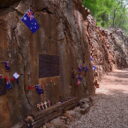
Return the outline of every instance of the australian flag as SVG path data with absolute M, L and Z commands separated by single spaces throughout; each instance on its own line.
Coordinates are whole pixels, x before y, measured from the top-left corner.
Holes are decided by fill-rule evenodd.
M 29 28 L 32 33 L 36 32 L 39 28 L 39 25 L 37 21 L 34 16 L 33 12 L 30 10 L 28 10 L 21 19 L 25 25 Z

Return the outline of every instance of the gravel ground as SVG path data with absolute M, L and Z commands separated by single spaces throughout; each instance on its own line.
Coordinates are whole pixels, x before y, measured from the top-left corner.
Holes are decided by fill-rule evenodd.
M 71 124 L 69 128 L 128 128 L 128 69 L 124 69 L 126 70 L 117 70 L 111 73 L 104 77 L 100 84 L 100 88 L 96 90 L 96 96 L 94 96 L 94 104 L 91 108 L 89 112 L 80 118 L 81 119 Z

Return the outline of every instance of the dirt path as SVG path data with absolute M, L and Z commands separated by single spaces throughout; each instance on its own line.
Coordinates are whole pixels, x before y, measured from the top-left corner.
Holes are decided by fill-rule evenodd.
M 89 113 L 83 116 L 82 117 L 79 121 L 75 122 L 70 128 L 128 128 L 128 69 L 124 69 L 126 70 L 117 70 L 104 77 L 100 84 L 100 88 L 96 90 L 96 95 L 94 98 L 94 106 L 90 109 Z

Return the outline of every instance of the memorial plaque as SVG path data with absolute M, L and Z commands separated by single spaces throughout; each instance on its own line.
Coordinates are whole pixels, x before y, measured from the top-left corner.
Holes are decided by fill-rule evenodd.
M 44 55 L 39 55 L 39 78 L 49 77 L 58 76 L 59 76 L 59 56 L 52 55 L 48 55 L 42 54 Z

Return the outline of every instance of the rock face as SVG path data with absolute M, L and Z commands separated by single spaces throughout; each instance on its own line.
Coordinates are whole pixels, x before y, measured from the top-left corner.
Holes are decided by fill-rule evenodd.
M 5 71 L 3 66 L 1 63 L 1 73 L 3 77 L 7 76 L 11 78 L 14 72 L 18 72 L 21 75 L 19 79 L 19 83 L 14 85 L 13 89 L 6 92 L 6 95 L 0 96 L 0 108 L 1 112 L 0 117 L 0 128 L 9 128 L 16 123 L 23 120 L 25 115 L 31 112 L 36 104 L 40 101 L 40 97 L 35 90 L 29 91 L 25 89 L 30 85 L 35 85 L 40 83 L 44 89 L 45 93 L 42 99 L 44 100 L 49 99 L 54 104 L 60 100 L 60 98 L 64 100 L 69 97 L 77 96 L 78 98 L 85 97 L 89 95 L 94 94 L 93 77 L 93 73 L 89 59 L 90 55 L 88 47 L 88 43 L 86 41 L 84 21 L 86 18 L 87 14 L 82 7 L 80 3 L 76 1 L 62 0 L 63 1 L 55 0 L 54 1 L 48 0 L 40 0 L 37 2 L 34 0 L 31 2 L 29 0 L 21 1 L 15 8 L 10 11 L 2 10 L 6 12 L 1 13 L 0 20 L 0 49 L 1 47 L 0 61 L 9 61 L 11 68 L 10 72 Z M 42 69 L 39 69 L 39 56 L 44 54 L 53 55 L 59 56 L 60 64 L 60 75 L 55 77 L 39 78 L 39 71 Z M 34 34 L 32 34 L 20 19 L 22 15 L 31 7 L 35 15 L 35 17 L 38 21 L 40 25 L 40 29 Z M 83 78 L 85 82 L 78 86 L 75 81 L 73 75 L 73 71 L 78 69 L 78 65 L 83 64 L 83 60 L 90 70 Z M 52 81 L 56 84 L 53 85 L 47 84 Z
M 96 22 L 95 21 L 91 15 L 88 15 L 86 21 L 85 19 L 86 33 L 86 37 L 89 45 L 90 53 L 93 59 L 92 62 L 91 60 L 93 66 L 94 64 L 97 68 L 98 69 L 94 71 L 94 76 L 96 81 L 101 79 L 102 74 L 109 72 L 113 70 L 113 68 L 127 68 L 128 66 L 128 42 L 127 35 L 126 37 L 120 29 L 114 30 L 115 29 L 107 30 L 103 29 L 96 26 Z
M 13 89 L 7 91 L 5 95 L 0 96 L 0 128 L 9 128 L 18 122 L 22 121 L 25 115 L 31 112 L 36 104 L 42 99 L 43 101 L 49 99 L 54 104 L 69 97 L 78 97 L 79 99 L 94 94 L 95 90 L 94 83 L 94 79 L 100 78 L 101 74 L 112 70 L 114 64 L 116 67 L 117 57 L 112 50 L 115 49 L 117 42 L 115 39 L 116 33 L 114 33 L 112 37 L 106 31 L 102 30 L 96 26 L 95 22 L 89 14 L 88 10 L 83 8 L 79 0 L 38 0 L 38 2 L 35 0 L 21 0 L 14 8 L 13 4 L 17 1 L 15 0 L 14 3 L 10 1 L 5 2 L 1 4 L 0 8 L 6 7 L 10 7 L 9 9 L 5 9 L 0 12 L 0 62 L 9 61 L 10 67 L 11 65 L 11 69 L 8 73 L 0 63 L 0 73 L 3 77 L 7 77 L 11 78 L 14 72 L 18 72 L 20 75 L 19 82 L 14 85 Z M 40 69 L 39 62 L 40 55 L 46 55 L 50 55 L 59 56 L 59 71 L 60 71 L 58 76 L 41 78 L 39 77 L 39 73 Z M 23 15 L 30 7 L 34 11 L 35 17 L 38 21 L 40 25 L 40 29 L 36 33 L 32 34 L 20 19 Z M 44 90 L 44 95 L 41 97 L 37 94 L 35 90 L 26 90 L 27 86 L 39 84 L 39 82 Z M 82 65 L 87 66 L 88 70 L 86 72 L 78 73 L 78 67 Z M 82 75 L 82 81 L 78 86 L 76 76 Z M 97 67 L 97 71 L 93 73 L 92 66 L 93 65 Z M 123 55 L 118 63 L 122 64 Z M 90 62 L 90 54 L 94 60 Z M 123 42 L 124 37 L 121 36 L 120 39 Z
M 88 41 L 91 57 L 92 55 L 92 59 L 91 61 L 93 65 L 97 67 L 97 69 L 94 74 L 94 75 L 96 79 L 100 79 L 100 78 L 103 73 L 111 71 L 113 67 L 112 67 L 115 62 L 115 60 L 113 52 L 111 48 L 111 47 L 108 36 L 107 32 L 96 26 L 96 22 L 95 21 L 91 15 L 88 15 L 87 19 L 85 23 L 86 29 L 86 36 Z
M 114 52 L 115 56 L 118 69 L 119 68 L 127 68 L 128 66 L 128 37 L 121 31 L 123 30 L 118 29 L 116 30 L 111 30 L 111 36 L 112 40 L 111 42 L 113 50 L 115 53 Z

